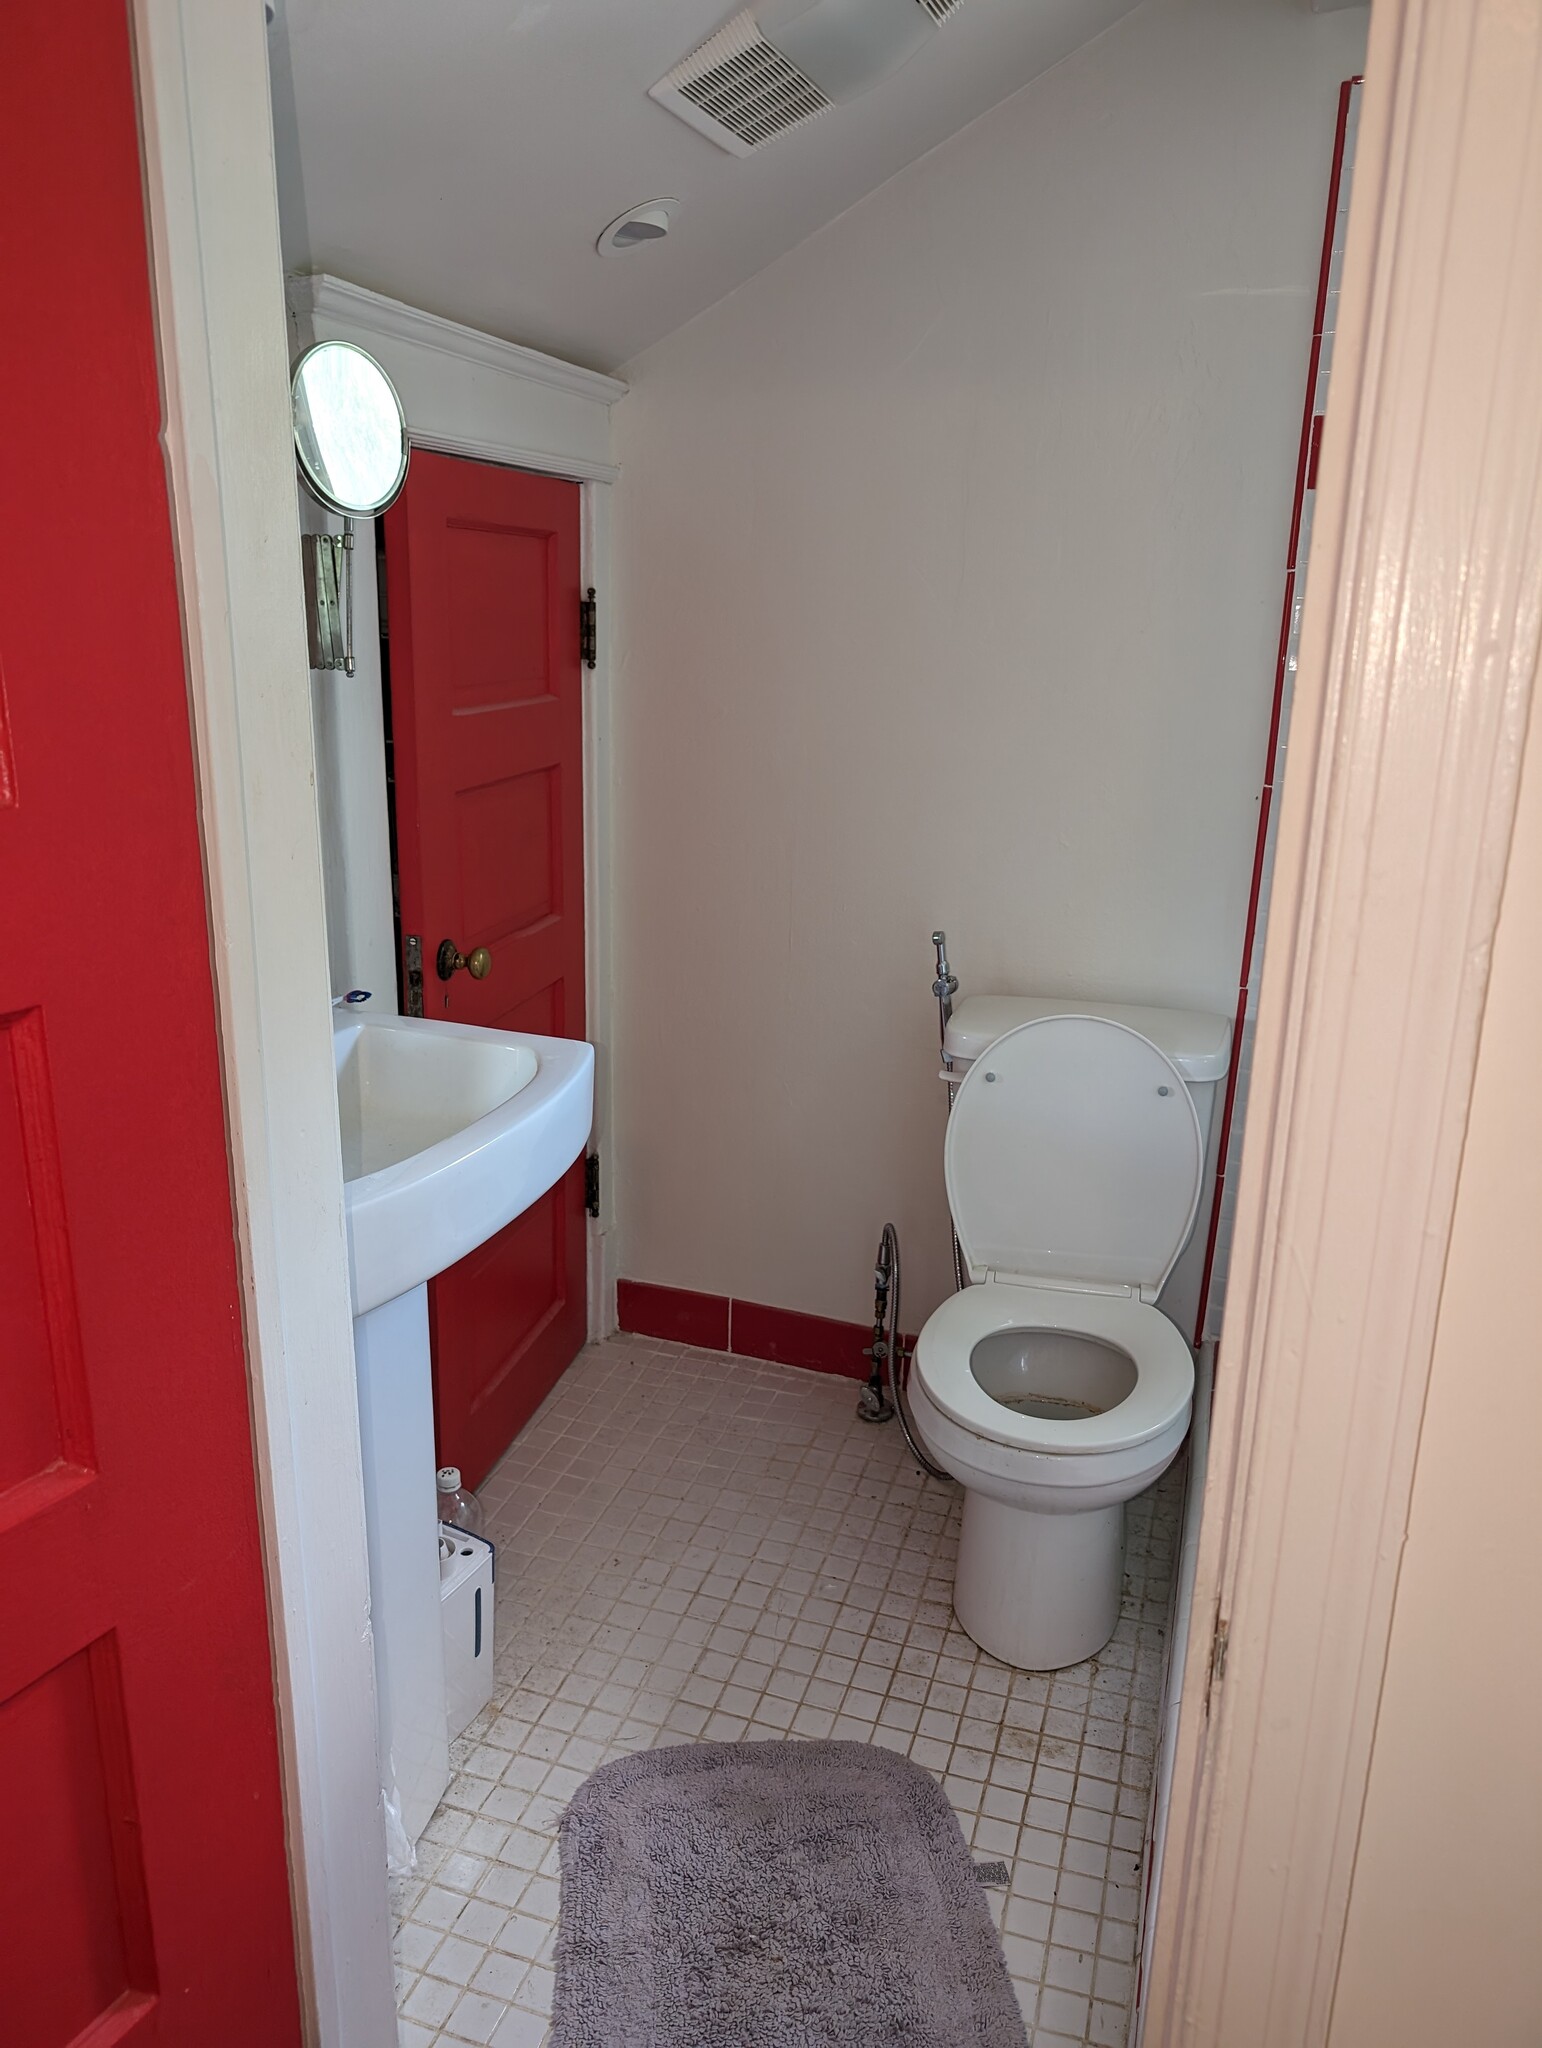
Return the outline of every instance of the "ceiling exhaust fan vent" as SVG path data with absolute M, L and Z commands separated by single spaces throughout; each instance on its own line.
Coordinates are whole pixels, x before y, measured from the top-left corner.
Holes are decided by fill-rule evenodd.
M 961 0 L 757 0 L 758 12 L 747 6 L 651 88 L 649 95 L 725 150 L 744 157 L 778 134 L 862 94 L 924 47 L 957 9 Z
M 813 119 L 833 105 L 824 93 L 762 35 L 751 10 L 744 9 L 650 89 L 651 96 L 727 151 L 743 156 L 785 129 Z M 918 0 L 918 4 L 956 5 L 958 0 Z

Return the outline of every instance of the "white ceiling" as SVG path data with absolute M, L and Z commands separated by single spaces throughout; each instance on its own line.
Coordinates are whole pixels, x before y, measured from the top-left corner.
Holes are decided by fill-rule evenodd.
M 735 0 L 282 0 L 271 33 L 280 192 L 288 267 L 328 271 L 439 314 L 596 368 L 612 370 L 719 298 L 900 169 L 1130 11 L 1138 0 L 966 0 L 918 57 L 864 96 L 740 160 L 720 151 L 647 97 L 647 88 L 737 10 Z M 666 195 L 683 202 L 668 241 L 601 260 L 594 239 L 618 213 Z

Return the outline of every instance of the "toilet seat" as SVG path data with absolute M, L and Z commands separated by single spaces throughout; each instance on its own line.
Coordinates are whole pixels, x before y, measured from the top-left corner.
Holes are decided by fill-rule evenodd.
M 1192 1353 L 1175 1325 L 1160 1311 L 1127 1294 L 1116 1295 L 987 1280 L 951 1296 L 926 1321 L 917 1344 L 913 1368 L 931 1401 L 943 1414 L 974 1435 L 1006 1447 L 1052 1455 L 1081 1455 L 1130 1449 L 1154 1439 L 1186 1413 L 1195 1387 Z M 974 1377 L 971 1364 L 974 1347 L 986 1337 L 1005 1330 L 1060 1332 L 1092 1338 L 1125 1352 L 1136 1370 L 1136 1385 L 1127 1397 L 1100 1414 L 1061 1420 L 1024 1415 L 996 1401 Z

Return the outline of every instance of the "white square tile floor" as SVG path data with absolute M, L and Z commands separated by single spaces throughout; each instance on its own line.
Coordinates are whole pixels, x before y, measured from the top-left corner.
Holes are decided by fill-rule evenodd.
M 539 2048 L 547 2036 L 559 1891 L 556 1822 L 572 1792 L 601 1762 L 641 1748 L 700 1740 L 834 1737 L 876 1742 L 911 1755 L 941 1780 L 977 1857 L 1006 1860 L 1012 1884 L 988 1892 L 1034 2048 L 1123 2048 L 1133 1995 L 1141 1879 L 1182 1496 L 1181 1464 L 1129 1509 L 1123 1618 L 1099 1657 L 1052 1675 L 1018 1673 L 985 1655 L 958 1627 L 949 1604 L 961 1494 L 918 1473 L 897 1426 L 859 1422 L 853 1381 L 625 1336 L 583 1351 L 481 1489 L 498 1552 L 496 1685 L 493 1701 L 451 1751 L 455 1777 L 419 1848 L 416 1875 L 392 1882 L 402 2048 Z

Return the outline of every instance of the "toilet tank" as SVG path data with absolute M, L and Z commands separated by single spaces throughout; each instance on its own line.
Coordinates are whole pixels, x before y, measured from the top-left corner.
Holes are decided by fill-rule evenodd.
M 1232 1031 L 1230 1019 L 1215 1014 L 1074 998 L 1018 995 L 972 995 L 957 1002 L 946 1031 L 944 1049 L 953 1066 L 944 1078 L 955 1083 L 993 1042 L 1015 1026 L 1046 1016 L 1075 1014 L 1110 1020 L 1141 1033 L 1169 1058 L 1187 1084 L 1196 1109 L 1205 1150 L 1204 1182 L 1195 1226 L 1157 1304 L 1190 1339 L 1197 1315 L 1210 1213 L 1214 1198 L 1218 1129 L 1211 1129 L 1218 1083 L 1225 1079 L 1229 1063 Z
M 1071 1014 L 1108 1020 L 1133 1029 L 1156 1045 L 1173 1063 L 1193 1095 L 1203 1134 L 1208 1137 L 1216 1084 L 1227 1075 L 1232 1027 L 1228 1018 L 1214 1014 L 1074 998 L 1018 995 L 973 995 L 957 1002 L 946 1030 L 943 1049 L 952 1063 L 952 1078 L 960 1078 L 987 1047 L 1016 1026 L 1044 1017 Z

